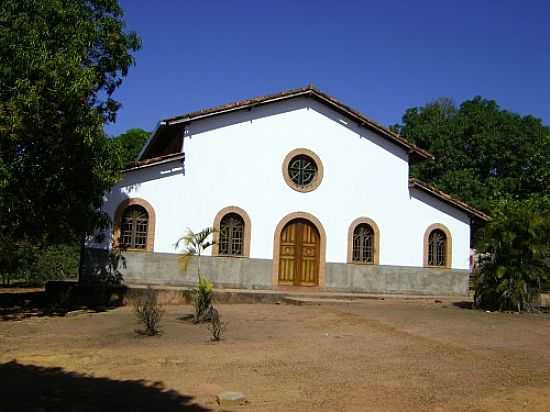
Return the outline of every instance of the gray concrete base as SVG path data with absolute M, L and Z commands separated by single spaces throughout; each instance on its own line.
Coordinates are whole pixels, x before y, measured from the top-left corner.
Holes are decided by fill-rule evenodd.
M 326 289 L 338 291 L 347 291 L 379 293 L 419 294 L 434 295 L 467 295 L 469 288 L 469 272 L 465 270 L 394 266 L 376 265 L 360 265 L 336 263 L 328 263 L 326 270 Z
M 326 283 L 323 291 L 347 292 L 440 295 L 468 295 L 468 271 L 414 267 L 406 267 L 375 265 L 358 265 L 339 263 L 326 263 Z M 195 286 L 197 279 L 198 258 L 193 257 L 185 272 L 181 270 L 178 254 L 170 254 L 139 252 L 126 252 L 125 257 L 125 267 L 121 268 L 125 283 L 184 286 Z M 272 261 L 268 259 L 205 256 L 201 258 L 201 273 L 210 279 L 217 288 L 252 289 L 273 289 L 272 280 Z M 105 257 L 105 251 L 89 249 L 88 254 L 88 268 L 97 268 Z
M 126 260 L 126 268 L 122 270 L 125 281 L 131 283 L 144 283 L 169 285 L 192 286 L 196 285 L 198 279 L 197 275 L 198 261 L 197 256 L 191 259 L 186 271 L 182 271 L 178 255 L 173 254 L 129 252 L 125 254 Z M 210 280 L 219 288 L 270 289 L 272 289 L 272 260 L 242 258 L 236 257 L 220 257 L 202 256 L 200 260 L 200 272 Z

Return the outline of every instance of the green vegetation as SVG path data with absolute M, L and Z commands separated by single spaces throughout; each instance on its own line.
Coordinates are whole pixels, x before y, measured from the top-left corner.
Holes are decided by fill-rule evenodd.
M 193 304 L 195 311 L 194 317 L 194 321 L 197 323 L 204 320 L 208 320 L 208 312 L 212 306 L 213 290 L 213 283 L 203 276 L 198 281 L 197 287 L 193 289 Z
M 137 34 L 125 31 L 122 10 L 116 0 L 63 1 L 55 0 L 5 0 L 0 3 L 0 129 L 0 266 L 3 273 L 36 273 L 28 267 L 28 261 L 44 261 L 43 253 L 65 245 L 72 250 L 97 228 L 107 226 L 110 222 L 99 210 L 104 192 L 119 180 L 123 160 L 118 147 L 102 131 L 105 124 L 114 120 L 120 105 L 113 97 L 113 93 L 121 84 L 134 60 L 132 53 L 141 48 Z M 45 264 L 48 272 L 52 273 L 51 265 Z M 46 276 L 40 270 L 39 277 Z
M 9 286 L 11 282 L 15 281 L 30 286 L 42 286 L 47 280 L 58 279 L 68 279 L 75 278 L 78 271 L 79 259 L 79 248 L 77 244 L 61 244 L 53 245 L 42 248 L 26 243 L 19 242 L 6 246 L 2 250 L 5 254 L 2 259 L 5 264 L 0 270 L 0 274 L 3 286 Z
M 523 116 L 501 109 L 495 101 L 477 97 L 462 103 L 458 108 L 450 99 L 440 99 L 421 107 L 408 109 L 404 114 L 401 125 L 391 127 L 410 141 L 430 151 L 435 156 L 435 160 L 422 161 L 413 165 L 411 172 L 413 176 L 432 183 L 442 190 L 455 195 L 472 205 L 491 214 L 494 206 L 491 202 L 506 199 L 526 199 L 533 195 L 544 193 L 550 188 L 550 128 L 543 125 L 540 119 L 530 116 Z
M 503 200 L 494 210 L 493 220 L 482 230 L 478 247 L 481 254 L 481 268 L 475 279 L 475 302 L 477 306 L 485 308 L 497 308 L 501 310 L 532 310 L 538 303 L 538 298 L 540 293 L 550 280 L 550 243 L 547 236 L 550 231 L 550 197 L 541 196 L 519 201 Z
M 198 281 L 197 286 L 193 291 L 193 303 L 195 310 L 194 318 L 195 322 L 199 322 L 205 319 L 212 304 L 213 288 L 213 284 L 206 277 L 202 276 L 200 271 L 201 253 L 216 243 L 210 239 L 215 232 L 213 228 L 208 227 L 196 233 L 189 229 L 183 237 L 179 239 L 176 245 L 177 249 L 182 242 L 184 246 L 184 250 L 180 260 L 180 266 L 182 271 L 186 271 L 189 263 L 193 256 L 197 256 L 197 275 Z
M 113 142 L 118 146 L 122 159 L 122 164 L 125 166 L 129 165 L 136 160 L 139 153 L 151 133 L 139 128 L 133 128 L 113 138 Z

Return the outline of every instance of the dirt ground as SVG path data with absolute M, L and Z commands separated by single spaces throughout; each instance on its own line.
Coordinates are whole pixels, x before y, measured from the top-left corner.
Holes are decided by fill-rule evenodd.
M 248 397 L 248 404 L 224 410 L 282 411 L 550 411 L 550 316 L 489 313 L 461 308 L 450 302 L 441 303 L 385 300 L 356 303 L 297 306 L 260 304 L 220 305 L 219 309 L 227 325 L 225 339 L 219 343 L 210 342 L 207 325 L 194 325 L 180 317 L 191 312 L 189 306 L 166 306 L 162 337 L 139 337 L 134 331 L 137 326 L 131 308 L 125 307 L 102 313 L 85 313 L 69 317 L 35 317 L 17 321 L 0 321 L 0 411 L 150 411 L 196 411 L 219 410 L 214 396 L 221 391 L 241 391 Z

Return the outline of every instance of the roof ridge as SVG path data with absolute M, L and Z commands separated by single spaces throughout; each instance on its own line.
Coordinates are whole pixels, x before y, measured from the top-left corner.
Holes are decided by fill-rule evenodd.
M 410 142 L 404 137 L 378 122 L 371 119 L 358 110 L 354 109 L 309 83 L 307 86 L 287 90 L 280 92 L 232 102 L 164 119 L 161 123 L 168 124 L 176 124 L 183 123 L 228 112 L 250 108 L 256 105 L 265 104 L 280 100 L 288 99 L 309 94 L 315 96 L 318 100 L 323 100 L 334 108 L 354 119 L 363 127 L 368 127 L 384 135 L 395 143 L 405 147 L 412 153 L 423 159 L 435 158 L 432 154 Z

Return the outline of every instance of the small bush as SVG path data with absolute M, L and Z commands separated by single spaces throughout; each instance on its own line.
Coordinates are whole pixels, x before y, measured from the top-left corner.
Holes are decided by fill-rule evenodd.
M 193 291 L 193 303 L 195 312 L 194 317 L 195 324 L 204 320 L 208 320 L 208 312 L 212 304 L 213 290 L 213 284 L 205 277 L 203 276 L 199 278 L 197 287 Z
M 209 310 L 209 317 L 210 319 L 209 330 L 211 334 L 211 341 L 220 341 L 222 338 L 226 327 L 226 323 L 222 321 L 218 311 L 212 306 L 211 306 Z
M 142 323 L 144 327 L 144 330 L 139 332 L 151 336 L 157 335 L 161 333 L 160 326 L 162 317 L 164 313 L 161 306 L 158 302 L 157 292 L 150 287 L 148 287 L 144 292 L 144 293 L 134 297 L 133 302 L 134 309 L 138 322 Z

